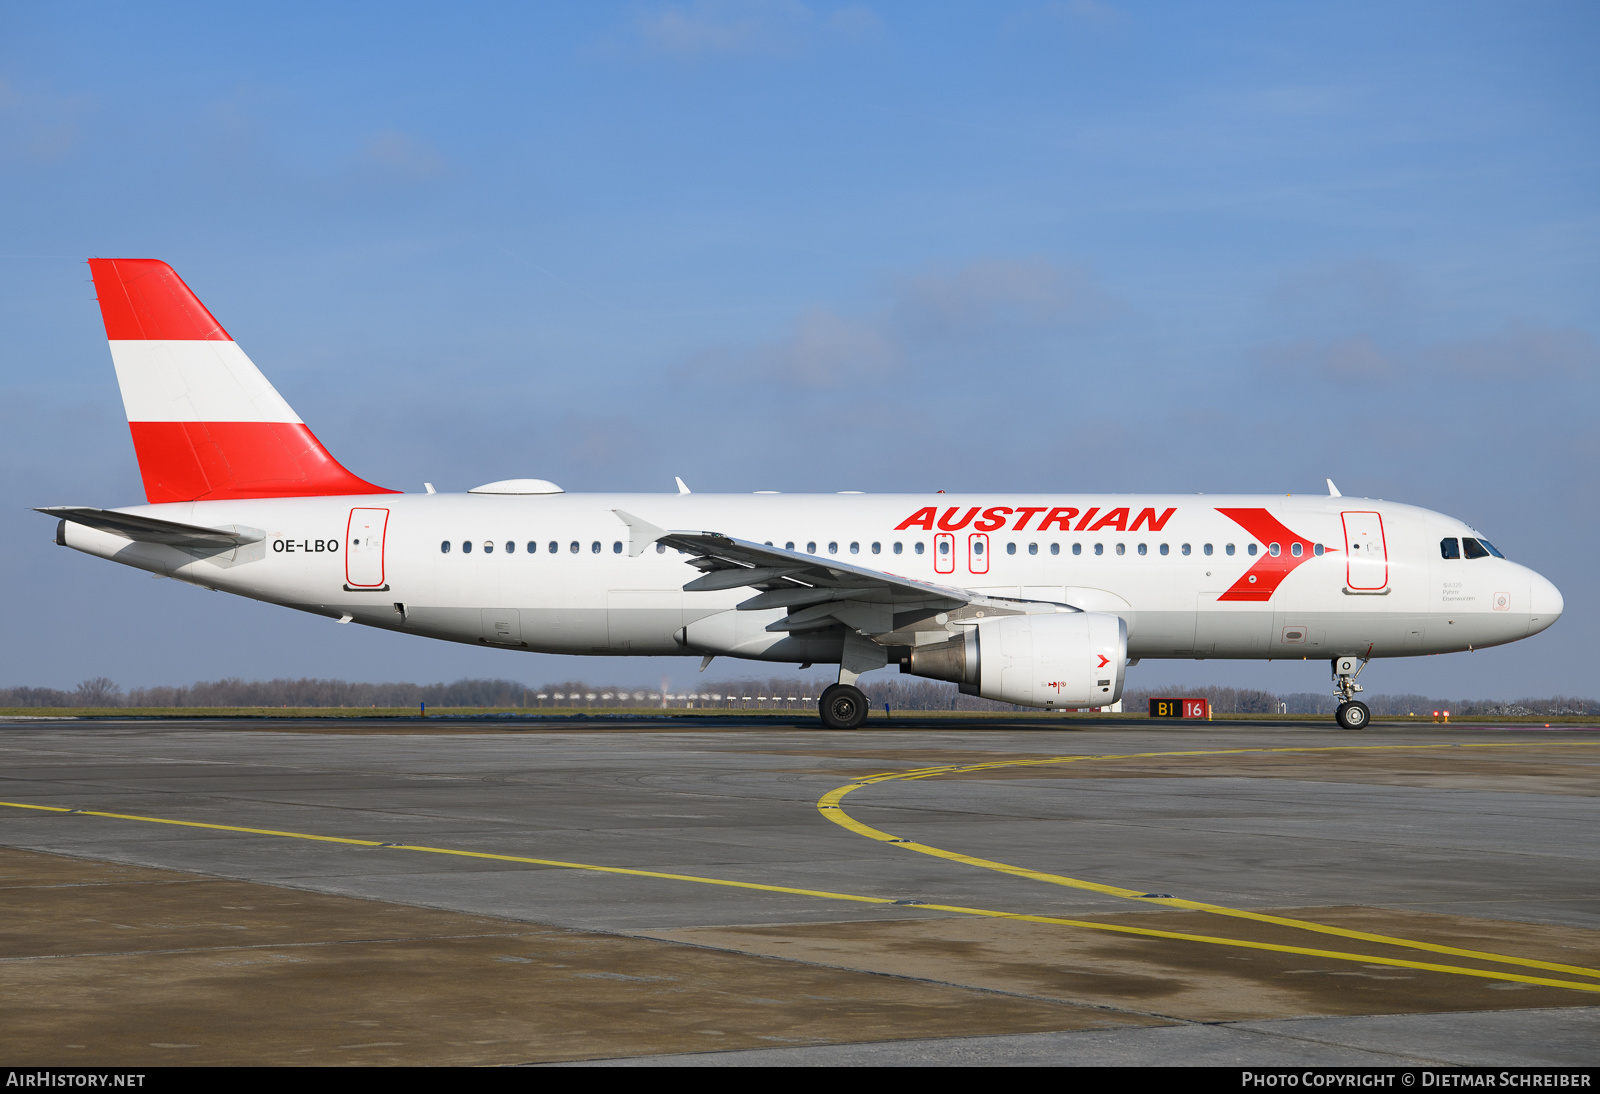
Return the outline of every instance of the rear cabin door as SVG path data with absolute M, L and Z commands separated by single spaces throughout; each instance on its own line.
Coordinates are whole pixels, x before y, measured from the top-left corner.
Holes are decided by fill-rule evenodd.
M 1347 585 L 1352 591 L 1375 592 L 1385 590 L 1388 584 L 1386 543 L 1381 515 L 1376 511 L 1343 512 L 1347 559 Z
M 390 511 L 386 509 L 368 508 L 355 508 L 350 511 L 345 547 L 346 555 L 346 584 L 353 589 L 379 589 L 385 585 L 385 548 L 386 526 Z

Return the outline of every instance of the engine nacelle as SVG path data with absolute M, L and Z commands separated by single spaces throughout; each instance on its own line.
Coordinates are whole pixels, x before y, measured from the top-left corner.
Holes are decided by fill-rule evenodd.
M 901 665 L 901 672 L 959 683 L 963 692 L 1009 703 L 1046 708 L 1106 706 L 1121 700 L 1127 657 L 1127 624 L 1119 616 L 1094 612 L 1063 613 L 1007 616 L 982 620 L 952 641 L 914 648 Z

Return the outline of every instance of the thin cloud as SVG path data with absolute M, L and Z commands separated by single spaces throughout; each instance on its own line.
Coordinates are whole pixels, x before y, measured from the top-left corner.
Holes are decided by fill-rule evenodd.
M 814 17 L 809 7 L 794 0 L 696 0 L 692 4 L 667 6 L 639 15 L 634 26 L 646 48 L 657 53 L 691 59 L 721 55 L 786 52 L 799 47 Z
M 860 41 L 875 36 L 884 29 L 883 21 L 873 10 L 861 5 L 852 5 L 832 11 L 826 22 L 827 29 L 837 36 L 848 41 Z
M 1600 369 L 1600 345 L 1592 334 L 1579 328 L 1552 328 L 1519 320 L 1511 323 L 1504 330 L 1475 338 L 1446 343 L 1434 348 L 1429 354 L 1432 363 L 1442 371 L 1482 379 L 1560 379 L 1595 375 Z
M 1394 357 L 1386 353 L 1369 337 L 1364 335 L 1323 341 L 1307 339 L 1263 346 L 1256 353 L 1258 369 L 1275 375 L 1307 380 L 1319 380 L 1340 383 L 1394 379 L 1400 370 Z
M 876 322 L 849 319 L 828 308 L 811 308 L 796 321 L 791 331 L 770 344 L 747 347 L 717 347 L 697 355 L 681 370 L 686 376 L 718 382 L 770 382 L 783 388 L 822 391 L 881 378 L 894 371 L 902 357 L 902 348 Z
M 1101 0 L 1054 0 L 1024 8 L 1006 18 L 1001 27 L 1002 33 L 1018 33 L 1045 27 L 1073 29 L 1086 28 L 1106 30 L 1121 24 L 1128 17 L 1124 11 Z
M 894 281 L 887 305 L 854 318 L 827 307 L 813 307 L 797 318 L 789 332 L 766 344 L 742 347 L 718 347 L 694 356 L 679 372 L 685 377 L 720 382 L 770 382 L 791 390 L 822 391 L 888 379 L 914 365 L 925 375 L 936 361 L 949 361 L 953 341 L 965 346 L 988 339 L 1055 333 L 1108 314 L 1113 306 L 1085 271 L 1059 266 L 1042 259 L 977 261 L 950 272 L 924 273 Z
M 1386 343 L 1368 334 L 1329 339 L 1306 339 L 1266 344 L 1255 352 L 1257 370 L 1278 376 L 1341 383 L 1384 381 L 1469 382 L 1524 380 L 1571 380 L 1600 374 L 1600 342 L 1590 332 L 1574 327 L 1557 328 L 1517 320 L 1499 331 L 1462 339 L 1423 344 Z
M 1284 275 L 1268 297 L 1274 308 L 1321 314 L 1331 312 L 1383 315 L 1415 306 L 1417 294 L 1410 277 L 1396 264 L 1374 258 L 1349 258 L 1318 263 Z
M 90 109 L 92 100 L 87 96 L 55 96 L 38 92 L 22 92 L 6 81 L 0 79 L 0 158 L 16 160 L 32 166 L 48 166 L 66 159 L 79 144 L 81 116 Z
M 1007 326 L 1057 326 L 1097 318 L 1111 311 L 1110 303 L 1096 288 L 1086 272 L 1035 258 L 1020 260 L 998 259 L 977 261 L 951 273 L 927 273 L 904 280 L 894 311 L 900 328 L 912 335 L 939 335 L 980 332 Z
M 391 130 L 375 133 L 364 143 L 358 159 L 368 171 L 399 181 L 425 181 L 443 175 L 447 168 L 446 160 L 438 151 L 421 139 L 405 132 Z

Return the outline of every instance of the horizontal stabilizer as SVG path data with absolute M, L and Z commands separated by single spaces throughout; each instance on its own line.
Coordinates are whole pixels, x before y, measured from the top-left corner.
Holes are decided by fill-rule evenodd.
M 117 511 L 85 507 L 56 506 L 37 508 L 38 512 L 133 540 L 175 546 L 229 548 L 259 541 L 265 538 L 265 531 L 242 527 L 220 528 L 191 525 Z

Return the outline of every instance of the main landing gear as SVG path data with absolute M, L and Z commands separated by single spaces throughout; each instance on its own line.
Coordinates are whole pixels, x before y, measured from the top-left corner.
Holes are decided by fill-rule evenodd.
M 1336 722 L 1345 730 L 1360 730 L 1366 728 L 1372 714 L 1366 704 L 1355 699 L 1355 694 L 1364 690 L 1354 682 L 1367 663 L 1365 658 L 1347 656 L 1334 658 L 1332 664 L 1335 689 L 1341 700 L 1335 714 Z
M 871 702 L 863 691 L 851 684 L 837 683 L 826 688 L 820 697 L 819 710 L 824 725 L 829 729 L 842 730 L 853 730 L 859 728 L 866 720 Z

